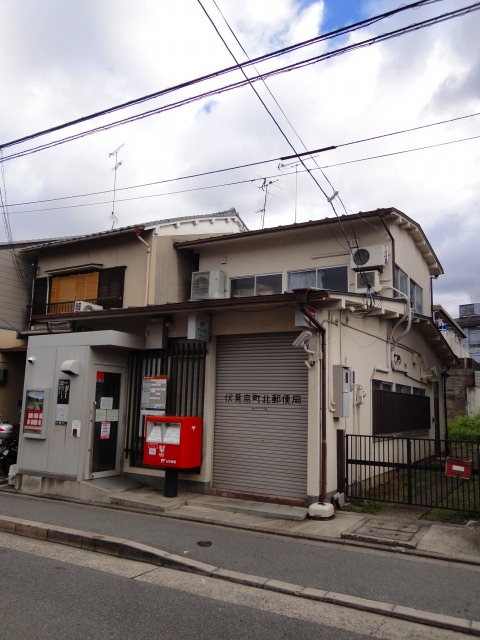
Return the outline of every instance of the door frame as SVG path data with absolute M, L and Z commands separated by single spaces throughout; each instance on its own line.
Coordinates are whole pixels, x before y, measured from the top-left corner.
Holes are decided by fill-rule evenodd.
M 94 479 L 121 475 L 123 466 L 123 454 L 125 446 L 125 427 L 126 419 L 125 415 L 126 405 L 125 397 L 126 393 L 126 386 L 127 370 L 126 366 L 120 365 L 94 363 L 91 372 L 92 379 L 90 389 L 90 397 L 91 417 L 89 422 L 88 447 L 88 451 L 86 459 L 86 477 L 89 479 Z M 120 385 L 118 415 L 118 423 L 116 449 L 115 460 L 115 468 L 107 471 L 92 472 L 95 430 L 95 416 L 97 408 L 95 398 L 96 394 L 97 372 L 114 373 L 121 374 Z

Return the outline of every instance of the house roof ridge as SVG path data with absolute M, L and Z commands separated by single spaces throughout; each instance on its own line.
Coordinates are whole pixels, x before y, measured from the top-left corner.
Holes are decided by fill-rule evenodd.
M 248 228 L 233 206 L 230 209 L 223 211 L 206 214 L 190 215 L 145 222 L 140 222 L 133 224 L 88 234 L 80 234 L 76 235 L 26 241 L 25 243 L 30 247 L 41 248 L 41 247 L 58 245 L 74 241 L 86 240 L 104 236 L 115 235 L 129 231 L 139 227 L 150 229 L 160 226 L 178 223 L 192 220 L 207 220 L 213 218 L 225 218 L 236 217 L 247 232 Z

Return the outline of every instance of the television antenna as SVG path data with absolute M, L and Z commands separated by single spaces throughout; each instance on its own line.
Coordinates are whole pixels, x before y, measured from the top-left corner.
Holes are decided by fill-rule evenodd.
M 257 187 L 265 192 L 263 207 L 257 212 L 261 213 L 261 229 L 264 229 L 265 215 L 268 196 L 270 195 L 270 187 L 279 180 L 268 180 L 267 178 L 263 178 L 262 186 Z
M 111 228 L 112 230 L 119 221 L 118 217 L 115 214 L 116 185 L 117 176 L 117 172 L 118 168 L 122 165 L 122 161 L 118 161 L 118 154 L 120 150 L 124 145 L 123 143 L 115 150 L 109 153 L 109 158 L 115 156 L 115 164 L 112 170 L 114 171 L 113 201 L 112 202 L 112 210 L 110 218 L 112 224 Z

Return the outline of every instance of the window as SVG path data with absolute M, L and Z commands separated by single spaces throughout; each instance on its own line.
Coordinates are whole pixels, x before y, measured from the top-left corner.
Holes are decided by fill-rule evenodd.
M 347 266 L 339 266 L 337 267 L 329 267 L 309 270 L 290 272 L 288 274 L 288 290 L 292 291 L 299 288 L 309 288 L 307 287 L 330 290 L 343 291 L 348 291 L 348 270 Z
M 411 279 L 410 280 L 410 300 L 412 309 L 417 313 L 422 314 L 423 312 L 423 292 L 422 288 Z
M 372 384 L 372 433 L 376 436 L 409 433 L 416 435 L 423 431 L 428 432 L 431 426 L 430 413 L 430 400 L 425 394 L 423 389 L 413 389 L 405 385 L 396 385 L 396 392 L 392 391 L 392 384 L 389 391 L 386 387 L 388 384 L 373 379 Z
M 121 308 L 123 304 L 125 266 L 122 266 L 80 273 L 58 276 L 53 276 L 49 279 L 45 277 L 36 279 L 32 304 L 32 315 L 43 315 L 47 313 L 70 313 L 74 311 L 74 301 L 83 300 L 102 306 L 107 309 L 114 308 Z
M 411 394 L 411 387 L 406 385 L 398 384 L 396 384 L 395 390 L 397 393 L 410 394 Z
M 52 277 L 50 288 L 50 312 L 55 313 L 65 311 L 63 303 L 79 300 L 85 300 L 89 301 L 97 298 L 98 284 L 98 272 L 91 272 L 74 275 L 60 276 Z
M 396 266 L 396 288 L 403 293 L 408 296 L 409 295 L 408 278 L 407 274 L 403 271 L 400 267 Z
M 425 390 L 426 389 L 413 387 L 412 389 L 412 393 L 413 395 L 424 396 L 426 395 Z
M 386 382 L 374 379 L 373 381 L 372 379 L 372 389 L 374 390 L 391 391 L 393 386 L 391 383 Z
M 272 295 L 282 293 L 282 274 L 270 274 L 266 275 L 261 275 L 238 278 L 232 278 L 230 282 L 230 294 L 232 298 L 253 296 L 258 295 Z

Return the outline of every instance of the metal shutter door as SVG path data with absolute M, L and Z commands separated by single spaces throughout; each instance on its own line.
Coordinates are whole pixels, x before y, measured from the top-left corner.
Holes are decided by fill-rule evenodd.
M 295 333 L 220 336 L 217 345 L 216 410 L 215 414 L 213 487 L 234 491 L 292 498 L 306 499 L 307 467 L 307 405 L 308 399 L 307 372 L 304 350 L 292 348 Z

